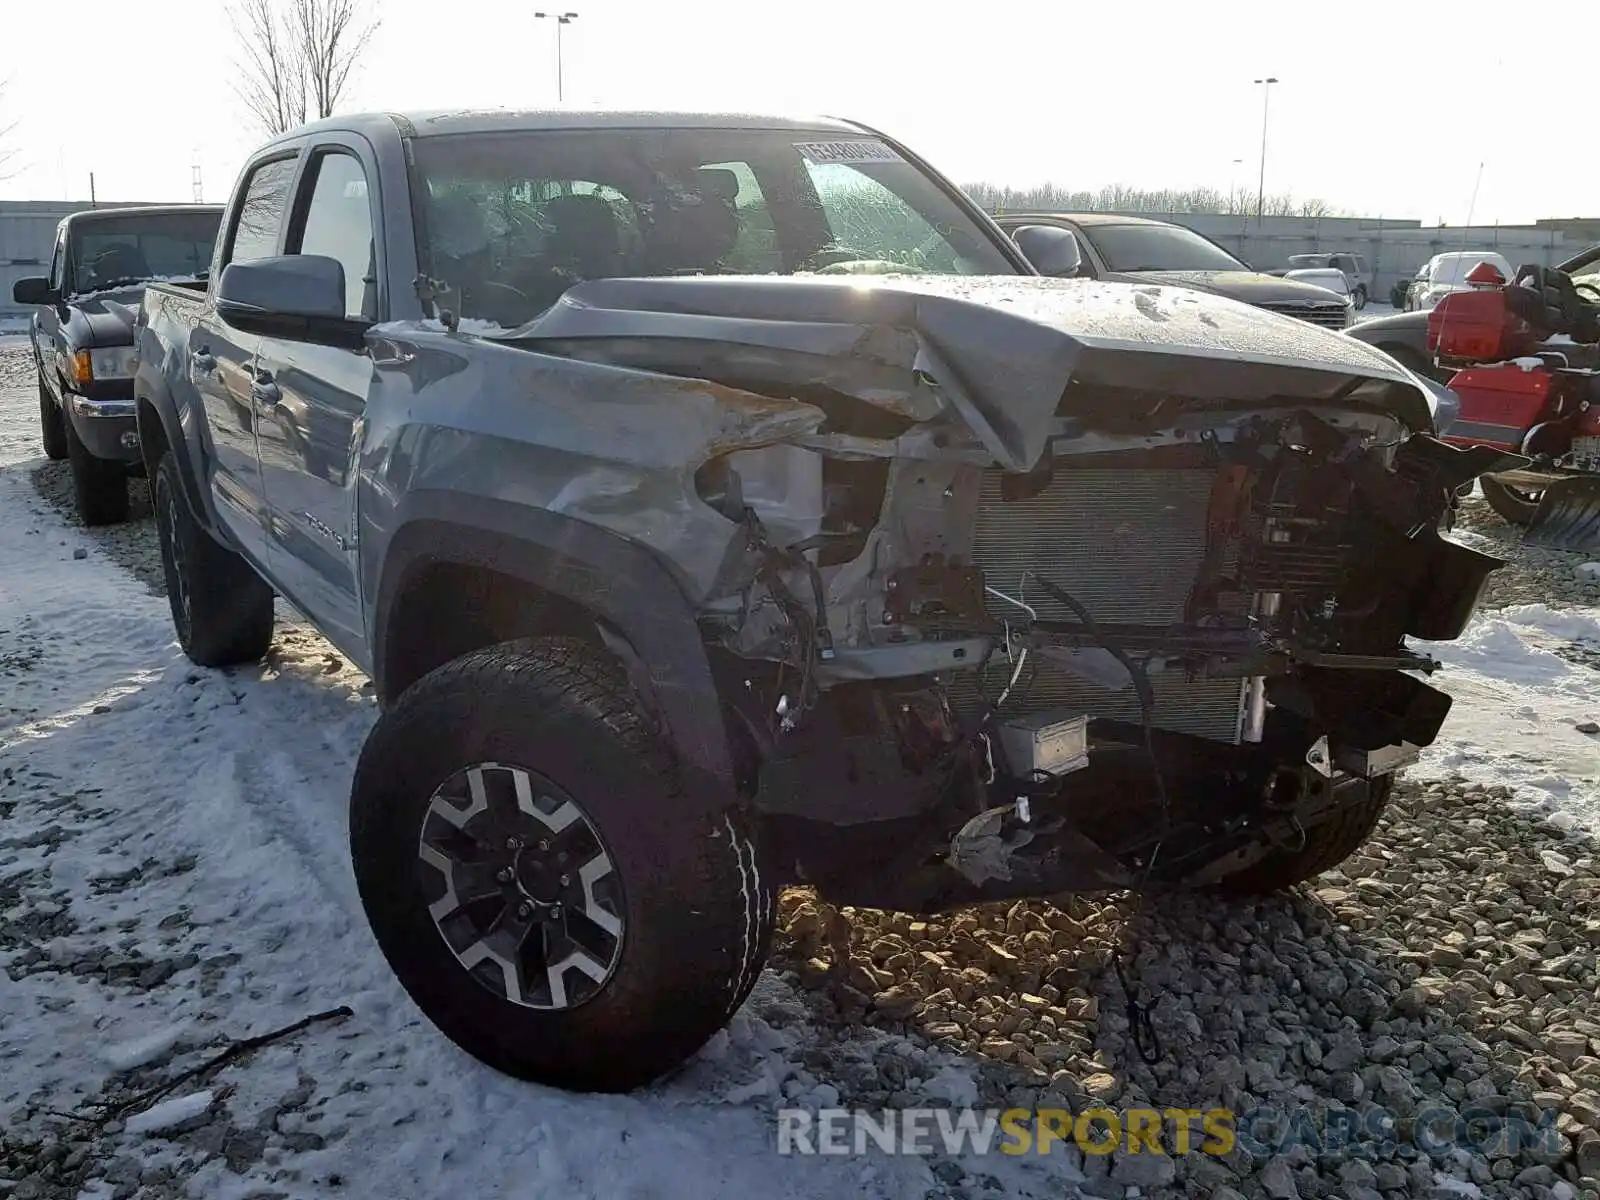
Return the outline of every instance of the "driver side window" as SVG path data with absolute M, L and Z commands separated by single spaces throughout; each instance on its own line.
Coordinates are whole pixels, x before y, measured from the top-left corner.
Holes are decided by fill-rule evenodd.
M 806 164 L 835 245 L 853 249 L 905 266 L 942 273 L 961 273 L 962 265 L 948 239 L 892 190 L 846 163 Z
M 51 288 L 59 292 L 62 288 L 66 237 L 66 231 L 63 227 L 58 230 L 54 246 L 49 273 L 49 283 Z

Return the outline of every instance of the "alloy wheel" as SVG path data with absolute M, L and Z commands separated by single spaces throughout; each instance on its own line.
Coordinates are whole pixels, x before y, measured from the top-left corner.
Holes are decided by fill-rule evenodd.
M 598 994 L 614 973 L 621 955 L 624 933 L 621 881 L 600 832 L 569 794 L 535 771 L 488 761 L 458 770 L 433 792 L 423 817 L 417 854 L 430 917 L 453 956 L 472 978 L 498 996 L 521 1007 L 554 1011 L 573 1008 Z

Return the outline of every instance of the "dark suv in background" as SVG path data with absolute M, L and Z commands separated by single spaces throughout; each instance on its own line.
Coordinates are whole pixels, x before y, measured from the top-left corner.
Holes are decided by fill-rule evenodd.
M 1351 306 L 1322 288 L 1261 273 L 1202 235 L 1178 224 L 1110 213 L 1073 214 L 1030 212 L 998 215 L 994 219 L 1009 235 L 1026 226 L 1047 226 L 1066 230 L 1076 236 L 1082 255 L 1081 277 L 1124 282 L 1172 285 L 1212 293 L 1335 329 L 1344 329 L 1350 321 Z
M 70 459 L 78 513 L 87 526 L 123 521 L 128 512 L 127 475 L 142 470 L 133 399 L 133 329 L 145 285 L 152 280 L 204 279 L 209 271 L 222 206 L 175 205 L 87 210 L 68 215 L 57 228 L 49 276 L 20 279 L 12 289 L 15 303 L 39 306 L 29 326 L 37 368 L 42 442 L 49 459 Z

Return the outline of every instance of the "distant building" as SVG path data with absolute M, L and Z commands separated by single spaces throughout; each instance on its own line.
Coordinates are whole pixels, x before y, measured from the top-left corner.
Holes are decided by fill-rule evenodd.
M 1600 242 L 1600 217 L 1593 218 L 1552 218 L 1542 219 L 1536 222 L 1536 228 L 1543 230 L 1554 230 L 1565 234 L 1568 239 L 1589 243 Z

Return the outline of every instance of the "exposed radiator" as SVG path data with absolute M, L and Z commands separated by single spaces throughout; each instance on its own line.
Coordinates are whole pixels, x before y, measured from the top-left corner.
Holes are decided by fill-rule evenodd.
M 1042 619 L 1076 621 L 1075 614 L 1022 577 L 1028 569 L 1070 593 L 1100 622 L 1153 625 L 1179 622 L 1205 552 L 1207 515 L 1214 474 L 1205 470 L 1060 471 L 1040 494 L 1008 502 L 1001 498 L 1001 472 L 985 473 L 971 558 L 991 587 L 1028 602 Z M 1235 743 L 1244 701 L 1241 680 L 1189 681 L 1175 672 L 1151 677 L 1156 697 L 1155 724 L 1161 728 Z M 1034 654 L 1004 712 L 1072 706 L 1093 716 L 1138 721 L 1140 711 L 1133 689 L 1107 690 Z M 984 674 L 983 693 L 994 697 L 1003 688 L 1012 666 L 997 656 Z M 977 673 L 966 672 L 952 680 L 956 703 L 976 703 Z M 1016 621 L 1020 610 L 991 597 L 989 607 L 995 617 Z

